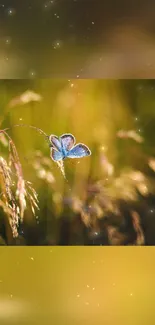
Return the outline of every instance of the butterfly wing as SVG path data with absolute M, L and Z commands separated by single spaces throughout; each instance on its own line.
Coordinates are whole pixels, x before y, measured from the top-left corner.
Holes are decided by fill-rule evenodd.
M 51 147 L 51 152 L 50 157 L 51 155 L 52 160 L 57 161 L 59 161 L 63 159 L 63 155 L 61 151 L 56 150 L 55 148 Z
M 91 152 L 89 148 L 85 145 L 81 143 L 79 143 L 70 150 L 67 155 L 68 158 L 80 158 L 88 156 L 92 155 L 91 154 Z
M 58 151 L 60 151 L 61 153 L 62 149 L 62 146 L 60 141 L 58 137 L 54 135 L 50 135 L 49 138 L 50 143 L 51 141 L 52 147 L 53 147 Z
M 60 137 L 62 146 L 65 152 L 68 152 L 75 144 L 75 137 L 71 134 L 64 134 Z

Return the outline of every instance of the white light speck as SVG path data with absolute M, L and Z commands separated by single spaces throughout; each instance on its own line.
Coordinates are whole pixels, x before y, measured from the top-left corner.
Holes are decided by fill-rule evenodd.
M 53 47 L 55 49 L 59 49 L 62 45 L 62 41 L 58 40 L 56 40 L 55 42 L 54 40 Z
M 92 23 L 93 26 L 95 24 L 93 20 Z
M 11 43 L 11 38 L 7 38 L 5 41 L 6 45 L 10 45 Z
M 77 298 L 81 297 L 80 296 L 80 294 L 77 294 Z
M 10 298 L 13 298 L 13 295 L 11 293 Z
M 94 292 L 95 288 L 95 287 L 93 287 L 92 289 Z
M 89 302 L 85 302 L 86 305 L 89 305 Z
M 79 75 L 77 75 L 77 78 L 79 78 Z
M 87 289 L 88 288 L 91 286 L 87 285 Z
M 32 69 L 29 73 L 30 77 L 33 78 L 36 76 L 36 72 L 33 70 Z
M 9 8 L 7 11 L 7 15 L 9 16 L 13 16 L 15 13 L 16 12 L 14 8 Z
M 54 1 L 49 1 L 48 3 L 47 1 L 44 5 L 45 10 L 46 9 L 50 9 L 51 7 L 51 3 L 52 5 Z
M 130 296 L 133 296 L 133 293 L 130 293 Z
M 33 261 L 34 261 L 34 258 L 33 257 L 29 258 Z

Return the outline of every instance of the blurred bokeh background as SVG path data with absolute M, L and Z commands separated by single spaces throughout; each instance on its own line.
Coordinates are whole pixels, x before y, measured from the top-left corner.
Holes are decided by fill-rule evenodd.
M 54 323 L 58 325 L 63 323 L 66 324 L 84 325 L 87 321 L 90 325 L 107 323 L 109 325 L 115 324 L 140 325 L 154 325 L 155 319 L 154 306 L 155 290 L 154 269 L 155 265 L 154 258 L 154 247 L 150 248 L 143 248 L 139 247 L 135 248 L 128 247 L 124 248 L 90 247 L 52 247 L 30 247 L 2 248 L 1 246 L 0 253 L 1 260 L 0 279 L 0 322 L 4 325 L 34 324 L 40 325 L 44 322 L 48 325 Z
M 31 182 L 38 195 L 40 210 L 34 213 L 27 199 L 23 223 L 19 219 L 18 237 L 13 239 L 7 203 L 0 192 L 0 245 L 155 245 L 155 220 L 154 174 L 155 166 L 154 153 L 155 101 L 155 80 L 128 80 L 134 78 L 155 78 L 155 22 L 154 18 L 155 4 L 153 0 L 141 1 L 111 0 L 107 1 L 93 0 L 27 0 L 5 0 L 0 3 L 0 78 L 0 128 L 11 127 L 16 123 L 27 123 L 41 128 L 48 134 L 53 133 L 60 135 L 65 132 L 72 132 L 76 137 L 77 141 L 86 143 L 92 151 L 92 157 L 81 160 L 65 162 L 66 182 L 59 169 L 49 157 L 50 152 L 47 141 L 34 130 L 26 128 L 12 128 L 8 133 L 16 146 L 22 166 L 23 178 Z M 79 324 L 89 324 L 154 325 L 154 248 L 140 248 L 72 247 L 0 248 L 1 261 L 0 276 L 0 323 L 5 325 L 22 324 Z M 4 160 L 10 163 L 10 158 L 7 135 L 0 133 L 0 166 L 8 173 Z M 81 78 L 114 78 L 126 80 L 77 80 Z M 64 80 L 42 80 L 37 78 L 64 78 Z M 2 172 L 0 178 L 0 187 L 4 185 Z M 12 179 L 14 174 L 8 174 Z
M 143 1 L 111 0 L 107 1 L 95 0 L 31 0 L 27 1 L 15 0 L 4 0 L 0 5 L 0 50 L 1 78 L 69 78 L 106 78 L 155 78 L 155 23 L 154 19 L 155 5 L 154 0 Z
M 22 168 L 23 179 L 31 183 L 38 196 L 38 203 L 34 202 L 34 198 L 29 197 L 30 201 L 18 198 L 20 207 L 24 212 L 24 219 L 18 228 L 18 238 L 14 241 L 6 224 L 6 214 L 3 195 L 3 187 L 1 182 L 0 210 L 2 243 L 26 245 L 154 245 L 155 221 L 155 187 L 154 183 L 155 159 L 154 134 L 155 124 L 155 80 L 107 80 L 83 79 L 76 80 L 37 79 L 33 80 L 0 80 L 1 106 L 0 110 L 1 120 L 1 130 L 10 127 L 7 133 L 11 138 L 16 147 Z M 39 127 L 48 135 L 53 134 L 60 135 L 67 132 L 72 133 L 76 138 L 77 142 L 85 143 L 92 150 L 92 156 L 80 159 L 66 159 L 64 162 L 66 181 L 57 165 L 50 157 L 50 150 L 48 142 L 36 130 L 25 127 L 12 127 L 16 124 L 23 124 Z M 7 135 L 1 133 L 0 143 L 1 155 L 10 165 L 9 151 Z M 16 185 L 12 186 L 16 181 L 11 173 L 12 184 L 10 186 L 13 192 Z M 20 181 L 17 185 L 18 192 L 22 192 Z M 37 203 L 39 210 L 35 209 Z M 19 219 L 22 219 L 20 211 Z

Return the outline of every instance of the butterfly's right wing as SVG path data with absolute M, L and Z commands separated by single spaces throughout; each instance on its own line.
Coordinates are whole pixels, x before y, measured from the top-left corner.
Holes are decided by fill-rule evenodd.
M 56 150 L 61 152 L 62 150 L 62 146 L 60 141 L 58 137 L 54 135 L 50 135 L 49 138 L 49 140 L 53 148 L 57 149 Z
M 61 161 L 63 159 L 63 155 L 62 152 L 57 150 L 53 147 L 50 148 L 51 152 L 50 157 L 51 155 L 52 160 L 57 161 Z
M 70 158 L 80 158 L 84 157 L 92 155 L 91 154 L 91 152 L 89 148 L 85 145 L 81 143 L 80 143 L 76 145 L 68 152 L 67 157 Z
M 69 134 L 63 134 L 60 138 L 61 143 L 65 152 L 68 152 L 75 144 L 75 138 L 72 134 L 68 133 Z

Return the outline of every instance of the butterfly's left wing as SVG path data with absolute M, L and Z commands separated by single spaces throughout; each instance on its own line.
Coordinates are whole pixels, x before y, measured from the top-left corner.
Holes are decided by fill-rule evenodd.
M 80 158 L 84 157 L 92 155 L 91 154 L 91 152 L 89 148 L 85 145 L 81 143 L 80 143 L 76 145 L 68 152 L 67 157 L 70 158 Z
M 60 151 L 61 153 L 62 149 L 61 143 L 58 137 L 54 135 L 50 135 L 49 138 L 49 140 L 52 146 L 53 147 L 59 151 Z
M 75 137 L 71 134 L 69 133 L 67 134 L 68 133 L 64 134 L 60 137 L 61 144 L 64 150 L 68 152 L 75 144 Z
M 59 151 L 52 147 L 51 148 L 51 154 L 50 155 L 52 159 L 53 160 L 57 162 L 57 161 L 61 161 L 63 159 L 63 155 L 62 152 Z

